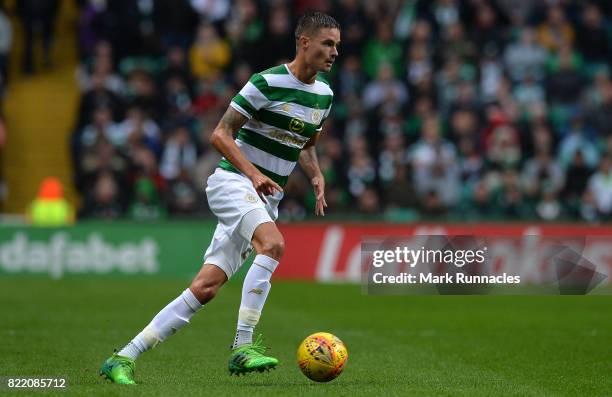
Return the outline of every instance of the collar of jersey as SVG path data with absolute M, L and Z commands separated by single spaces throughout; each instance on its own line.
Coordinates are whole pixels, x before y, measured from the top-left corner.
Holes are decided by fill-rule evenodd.
M 314 82 L 312 84 L 308 84 L 301 81 L 292 73 L 287 64 L 283 64 L 287 71 L 290 77 L 298 83 L 303 86 L 311 88 L 314 87 L 314 86 L 316 82 L 316 77 Z

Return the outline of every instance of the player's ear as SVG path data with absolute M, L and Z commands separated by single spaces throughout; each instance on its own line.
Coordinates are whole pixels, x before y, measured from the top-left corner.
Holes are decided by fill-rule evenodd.
M 309 45 L 310 41 L 310 39 L 308 36 L 302 35 L 301 35 L 298 40 L 300 45 L 303 49 L 307 49 Z

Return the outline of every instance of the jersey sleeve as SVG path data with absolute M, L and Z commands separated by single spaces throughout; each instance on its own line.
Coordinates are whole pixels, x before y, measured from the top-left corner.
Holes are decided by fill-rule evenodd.
M 331 109 L 332 105 L 330 104 L 328 108 L 326 110 L 323 115 L 320 123 L 317 129 L 316 130 L 317 133 L 322 131 L 323 127 L 323 123 L 324 124 L 326 119 L 328 118 L 331 111 Z
M 258 111 L 263 108 L 271 104 L 266 95 L 269 87 L 266 81 L 260 74 L 256 73 L 249 80 L 245 85 L 232 99 L 230 103 L 230 106 L 249 119 L 256 117 Z

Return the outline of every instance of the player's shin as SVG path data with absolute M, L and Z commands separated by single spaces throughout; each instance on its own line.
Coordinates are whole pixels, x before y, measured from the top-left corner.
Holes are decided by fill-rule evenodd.
M 243 285 L 241 302 L 238 319 L 237 330 L 233 345 L 233 348 L 252 343 L 252 337 L 254 329 L 258 322 L 271 286 L 270 281 L 272 275 L 278 265 L 278 261 L 265 255 L 260 255 L 256 256 L 251 267 L 247 273 Z
M 129 343 L 117 354 L 134 360 L 143 352 L 152 348 L 183 327 L 188 324 L 190 319 L 202 306 L 190 289 L 186 289 L 183 293 L 161 310 L 145 328 Z

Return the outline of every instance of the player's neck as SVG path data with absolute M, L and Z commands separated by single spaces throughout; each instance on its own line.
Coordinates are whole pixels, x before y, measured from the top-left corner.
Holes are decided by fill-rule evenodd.
M 312 84 L 316 81 L 317 71 L 313 68 L 308 66 L 303 60 L 299 58 L 295 58 L 292 62 L 288 63 L 287 66 L 292 74 L 301 82 L 307 84 Z

